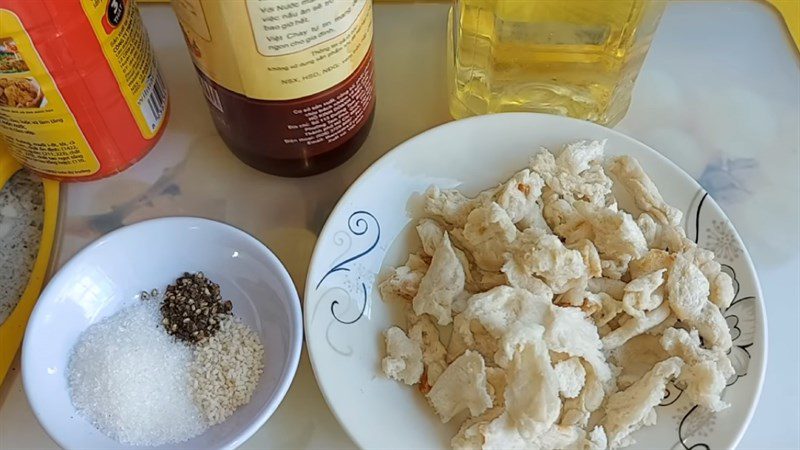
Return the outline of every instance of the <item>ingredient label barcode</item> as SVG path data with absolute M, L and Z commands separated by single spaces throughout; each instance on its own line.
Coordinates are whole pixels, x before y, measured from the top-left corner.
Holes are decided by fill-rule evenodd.
M 147 87 L 143 92 L 138 102 L 140 109 L 151 132 L 157 129 L 163 118 L 167 102 L 167 92 L 166 87 L 160 74 L 157 69 L 152 71 L 147 81 Z
M 202 77 L 199 77 L 199 80 L 206 98 L 207 98 L 208 102 L 221 112 L 224 113 L 224 110 L 217 90 Z

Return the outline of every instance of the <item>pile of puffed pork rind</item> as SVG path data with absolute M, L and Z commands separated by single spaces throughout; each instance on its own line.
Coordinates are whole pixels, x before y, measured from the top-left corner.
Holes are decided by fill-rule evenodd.
M 657 420 L 655 411 L 670 380 L 680 384 L 691 401 L 714 412 L 727 407 L 720 395 L 734 371 L 726 354 L 732 339 L 721 310 L 729 307 L 734 295 L 731 277 L 722 271 L 713 254 L 687 239 L 681 225 L 681 212 L 667 204 L 635 159 L 625 156 L 605 160 L 602 141 L 581 141 L 566 146 L 557 156 L 544 149 L 532 157 L 529 166 L 501 185 L 470 198 L 455 190 L 429 189 L 417 228 L 423 250 L 410 254 L 405 264 L 390 271 L 379 285 L 383 299 L 402 302 L 406 309 L 406 329 L 396 326 L 385 331 L 386 355 L 381 364 L 385 375 L 418 388 L 444 423 L 456 418 L 464 421 L 451 443 L 455 449 L 599 449 L 624 447 L 635 442 L 630 433 Z M 611 192 L 616 182 L 634 198 L 638 215 L 621 210 Z

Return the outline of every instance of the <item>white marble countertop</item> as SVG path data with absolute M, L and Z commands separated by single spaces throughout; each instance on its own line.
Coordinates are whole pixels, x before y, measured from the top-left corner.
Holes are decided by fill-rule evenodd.
M 800 339 L 798 318 L 800 314 L 800 217 L 800 60 L 777 13 L 759 2 L 670 4 L 634 92 L 632 108 L 617 128 L 657 149 L 698 179 L 729 215 L 751 253 L 763 287 L 768 318 L 769 354 L 766 379 L 759 406 L 739 448 L 748 449 L 800 449 Z M 306 269 L 317 235 L 334 204 L 349 184 L 376 159 L 400 142 L 428 128 L 448 121 L 445 82 L 445 29 L 447 4 L 380 5 L 375 9 L 377 112 L 371 134 L 359 153 L 342 167 L 308 179 L 285 179 L 262 174 L 240 163 L 228 150 L 216 134 L 172 11 L 166 5 L 148 5 L 141 8 L 171 93 L 172 109 L 168 129 L 155 149 L 132 169 L 111 178 L 91 183 L 64 185 L 60 226 L 53 266 L 60 266 L 88 242 L 121 225 L 164 215 L 195 215 L 224 221 L 246 230 L 268 245 L 286 264 L 302 295 Z M 291 390 L 272 418 L 243 448 L 350 448 L 354 445 L 331 414 L 320 393 L 305 353 Z M 24 395 L 17 362 L 0 390 L 0 449 L 57 448 L 34 418 Z

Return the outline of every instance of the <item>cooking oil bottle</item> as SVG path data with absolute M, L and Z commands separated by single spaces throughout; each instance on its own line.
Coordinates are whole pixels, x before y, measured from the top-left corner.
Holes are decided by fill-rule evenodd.
M 456 118 L 479 114 L 514 111 L 527 111 L 566 115 L 612 126 L 622 118 L 627 110 L 634 81 L 642 65 L 658 22 L 667 0 L 456 0 L 450 12 L 448 40 L 450 112 Z

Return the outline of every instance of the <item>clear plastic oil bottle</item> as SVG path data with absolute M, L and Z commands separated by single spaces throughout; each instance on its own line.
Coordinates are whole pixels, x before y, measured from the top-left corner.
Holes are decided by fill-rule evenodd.
M 448 41 L 450 104 L 450 112 L 455 118 L 487 113 L 517 111 L 532 111 L 571 116 L 612 126 L 622 118 L 627 110 L 634 81 L 643 63 L 658 22 L 666 4 L 664 0 L 455 0 L 450 16 Z

